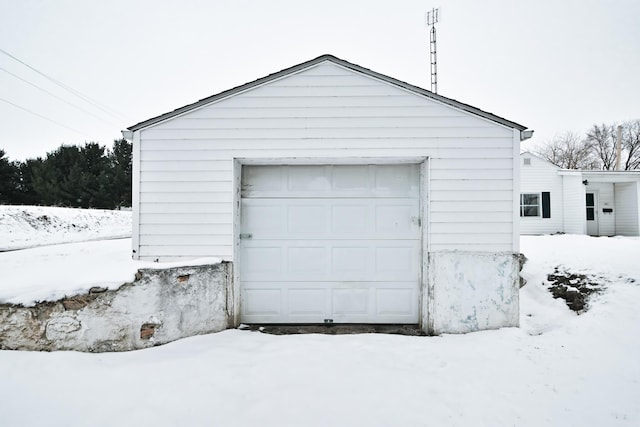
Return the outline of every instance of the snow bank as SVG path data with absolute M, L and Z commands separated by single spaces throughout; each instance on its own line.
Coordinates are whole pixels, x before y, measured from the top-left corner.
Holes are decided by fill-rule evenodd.
M 2 276 L 0 283 L 0 303 L 31 305 L 38 301 L 53 301 L 64 297 L 86 292 L 92 287 L 117 288 L 125 283 L 133 281 L 135 273 L 141 268 L 166 268 L 187 265 L 215 264 L 221 261 L 216 258 L 205 258 L 188 262 L 158 263 L 131 260 L 131 211 L 126 211 L 30 206 L 12 206 L 0 205 L 0 265 Z
M 168 268 L 188 265 L 193 266 L 218 263 L 222 260 L 215 258 L 205 258 L 181 262 L 159 263 L 131 260 L 131 239 L 124 239 L 64 244 L 0 253 L 0 266 L 2 266 L 2 281 L 0 281 L 0 303 L 31 305 L 38 301 L 53 301 L 64 297 L 86 292 L 93 287 L 103 287 L 109 289 L 115 289 L 128 282 L 132 282 L 137 271 L 142 268 Z
M 131 237 L 131 212 L 106 210 L 31 206 L 14 206 L 0 205 L 0 251 L 10 250 L 52 244 L 114 238 Z
M 560 299 L 554 300 L 544 286 L 539 286 L 547 283 L 547 275 L 553 272 L 556 267 L 576 273 L 597 276 L 609 287 L 608 295 L 631 281 L 640 284 L 640 239 L 636 237 L 593 237 L 581 235 L 548 235 L 544 236 L 521 236 L 521 251 L 528 259 L 520 275 L 529 283 L 520 290 L 520 302 L 521 328 L 531 334 L 538 334 L 550 331 L 576 317 L 575 313 L 567 309 L 564 301 Z

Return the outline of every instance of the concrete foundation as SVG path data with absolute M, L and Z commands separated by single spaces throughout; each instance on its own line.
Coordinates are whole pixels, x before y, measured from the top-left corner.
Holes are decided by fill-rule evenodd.
M 133 283 L 125 284 L 115 291 L 93 288 L 89 293 L 51 302 L 40 303 L 32 307 L 7 304 L 0 305 L 0 349 L 41 350 L 72 350 L 93 352 L 122 351 L 146 348 L 195 335 L 221 331 L 230 326 L 227 300 L 231 283 L 231 263 L 222 263 L 214 265 L 170 268 L 161 270 L 149 269 L 140 270 Z
M 519 323 L 519 261 L 517 255 L 506 253 L 479 253 L 455 251 L 429 253 L 428 265 L 428 290 L 424 294 L 422 309 L 423 328 L 430 334 L 455 333 L 463 333 L 505 327 L 517 327 Z

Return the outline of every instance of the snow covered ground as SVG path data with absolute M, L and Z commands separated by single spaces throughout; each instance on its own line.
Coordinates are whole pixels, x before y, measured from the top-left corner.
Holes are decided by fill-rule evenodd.
M 131 211 L 119 211 L 30 206 L 0 206 L 0 252 L 0 265 L 3 280 L 0 284 L 0 303 L 31 305 L 38 301 L 51 301 L 84 292 L 95 286 L 116 289 L 124 283 L 133 281 L 137 270 L 143 268 L 166 268 L 183 264 L 178 262 L 157 264 L 152 262 L 134 261 L 131 256 Z M 191 265 L 220 262 L 214 258 L 205 258 L 187 262 Z
M 102 210 L 94 209 L 76 209 L 52 207 L 30 206 L 14 206 L 0 205 L 0 251 L 62 243 L 127 237 L 131 237 L 131 211 Z
M 522 237 L 522 251 L 529 259 L 522 273 L 528 283 L 521 291 L 521 328 L 434 337 L 413 337 L 369 334 L 336 336 L 318 335 L 271 336 L 257 332 L 232 330 L 210 335 L 190 338 L 152 349 L 117 354 L 49 353 L 0 351 L 0 426 L 62 425 L 67 426 L 173 426 L 177 425 L 290 426 L 462 426 L 475 425 L 498 426 L 635 426 L 640 425 L 640 276 L 640 240 L 636 238 L 595 238 L 565 235 Z M 75 271 L 92 259 L 115 260 L 95 279 L 115 280 L 116 269 L 130 275 L 128 240 L 79 244 L 84 250 L 69 250 L 75 245 L 62 245 L 0 254 L 3 279 L 0 286 L 3 298 L 30 299 L 37 293 L 56 295 L 50 288 L 60 284 L 51 270 Z M 560 300 L 554 300 L 543 284 L 555 267 L 592 276 L 607 288 L 592 299 L 588 312 L 577 316 Z M 31 274 L 44 264 L 51 273 L 36 280 Z M 22 293 L 16 285 L 32 279 L 30 291 Z

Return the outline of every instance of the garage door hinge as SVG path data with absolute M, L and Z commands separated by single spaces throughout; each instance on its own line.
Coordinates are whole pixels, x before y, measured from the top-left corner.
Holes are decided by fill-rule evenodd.
M 252 237 L 253 237 L 251 233 L 242 233 L 239 235 L 240 239 L 252 239 Z

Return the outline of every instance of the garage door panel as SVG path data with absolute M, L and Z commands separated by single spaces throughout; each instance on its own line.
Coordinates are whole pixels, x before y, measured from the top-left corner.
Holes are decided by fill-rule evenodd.
M 417 198 L 419 193 L 419 165 L 316 165 L 268 166 L 244 166 L 242 174 L 242 198 L 265 197 L 281 197 L 284 192 L 287 196 L 307 198 L 342 197 L 408 197 Z
M 327 299 L 328 289 L 314 289 L 305 284 L 306 285 L 299 288 L 289 288 L 287 292 L 288 302 L 288 315 L 299 316 L 313 316 L 317 319 L 321 318 L 324 319 L 327 312 L 328 314 Z
M 276 241 L 279 246 L 274 247 L 274 241 L 269 240 L 261 241 L 250 240 L 243 243 L 241 250 L 242 264 L 241 279 L 252 281 L 275 281 L 288 282 L 304 280 L 309 281 L 363 281 L 376 282 L 393 280 L 398 281 L 413 281 L 419 277 L 420 265 L 419 261 L 420 241 L 411 241 L 365 240 L 348 240 L 342 241 L 314 240 Z
M 242 321 L 249 323 L 324 323 L 326 319 L 330 319 L 335 323 L 415 323 L 417 316 L 419 288 L 417 283 L 384 282 L 378 283 L 361 282 L 347 283 L 323 282 L 292 282 L 284 284 L 280 282 L 244 282 L 241 298 L 242 314 Z
M 368 315 L 371 311 L 372 302 L 370 301 L 372 292 L 368 289 L 364 288 L 354 289 L 352 288 L 332 289 L 332 304 L 333 312 L 336 316 L 353 315 Z
M 419 187 L 419 167 L 415 165 L 301 165 L 260 167 L 258 171 L 243 173 L 243 190 L 241 202 L 241 233 L 239 266 L 241 287 L 241 321 L 252 323 L 322 323 L 329 319 L 336 323 L 418 323 L 421 241 Z M 266 179 L 269 183 L 252 183 L 253 179 Z
M 330 175 L 328 171 L 329 166 L 305 165 L 298 166 L 289 166 L 284 168 L 284 172 L 287 179 L 287 187 L 290 192 L 311 193 L 322 193 L 331 191 L 331 182 Z
M 353 246 L 337 247 L 335 246 L 331 248 L 331 270 L 334 275 L 344 278 L 354 275 L 357 277 L 362 277 L 368 275 L 368 271 L 372 270 L 372 261 L 371 248 L 368 246 Z
M 419 214 L 419 204 L 417 200 L 403 198 L 387 200 L 379 199 L 321 199 L 313 201 L 306 199 L 242 199 L 242 232 L 252 234 L 252 240 L 300 239 L 329 239 L 333 240 L 350 239 L 418 239 L 420 227 L 418 222 Z
M 242 168 L 242 192 L 282 192 L 284 189 L 284 170 L 281 168 L 276 168 L 268 166 L 254 166 Z
M 291 233 L 299 234 L 322 233 L 326 233 L 328 230 L 329 221 L 326 203 L 307 204 L 301 205 L 287 206 L 287 236 Z
M 259 316 L 280 317 L 282 313 L 282 289 L 276 286 L 270 288 L 256 289 L 249 287 L 243 289 L 243 295 L 242 308 L 244 316 Z
M 323 246 L 309 247 L 297 247 L 295 246 L 286 248 L 287 256 L 287 262 L 285 268 L 285 275 L 282 279 L 286 277 L 287 273 L 291 273 L 296 274 L 301 273 L 306 275 L 311 274 L 325 276 L 327 273 L 328 260 L 327 259 L 327 248 Z
M 397 196 L 406 196 L 417 195 L 419 191 L 419 167 L 415 165 L 408 167 L 404 165 L 378 165 L 375 169 L 375 188 L 378 193 L 383 194 L 394 194 Z
M 381 233 L 387 235 L 409 235 L 414 236 L 418 227 L 417 220 L 419 216 L 417 203 L 413 204 L 409 204 L 379 205 L 375 207 L 375 234 Z
M 415 277 L 416 269 L 417 268 L 414 251 L 415 250 L 414 245 L 408 245 L 404 246 L 395 246 L 391 247 L 385 246 L 375 248 L 375 267 L 376 273 L 384 274 L 387 273 L 399 274 L 408 273 L 411 277 Z
M 350 234 L 365 234 L 371 230 L 371 214 L 370 216 L 371 207 L 369 203 L 347 204 L 334 203 L 331 207 L 331 232 L 339 235 Z
M 395 315 L 404 316 L 411 316 L 415 314 L 414 312 L 416 307 L 414 301 L 418 299 L 417 291 L 416 293 L 414 288 L 399 288 L 396 286 L 384 288 L 382 287 L 376 289 L 376 315 L 391 316 Z
M 244 207 L 242 214 L 242 230 L 260 230 L 265 233 L 281 235 L 284 230 L 284 222 L 283 207 L 281 206 L 270 204 L 258 204 L 254 205 L 248 205 Z
M 282 256 L 283 248 L 270 246 L 262 247 L 244 247 L 242 255 L 246 276 L 249 277 L 254 275 L 259 276 L 267 274 L 281 276 L 283 272 L 283 267 Z
M 339 165 L 337 166 L 333 166 L 331 172 L 331 189 L 338 193 L 342 191 L 355 191 L 365 193 L 365 194 L 371 191 L 371 184 L 370 174 L 371 168 L 367 167 L 351 165 Z

